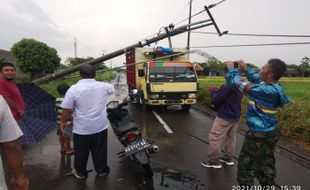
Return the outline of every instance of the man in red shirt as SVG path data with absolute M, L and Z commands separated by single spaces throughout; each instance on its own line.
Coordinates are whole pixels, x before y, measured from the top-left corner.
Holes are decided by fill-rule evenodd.
M 16 121 L 20 120 L 25 110 L 25 105 L 20 92 L 13 80 L 14 79 L 16 74 L 16 70 L 15 66 L 11 63 L 7 62 L 5 62 L 0 65 L 0 75 L 1 73 L 0 82 L 0 95 L 2 95 L 8 104 L 14 117 Z

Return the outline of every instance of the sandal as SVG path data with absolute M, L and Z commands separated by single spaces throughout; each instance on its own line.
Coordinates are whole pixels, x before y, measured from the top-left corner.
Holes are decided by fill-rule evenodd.
M 68 150 L 70 151 L 66 151 L 67 156 L 68 155 L 70 155 L 74 154 L 74 150 L 72 149 Z

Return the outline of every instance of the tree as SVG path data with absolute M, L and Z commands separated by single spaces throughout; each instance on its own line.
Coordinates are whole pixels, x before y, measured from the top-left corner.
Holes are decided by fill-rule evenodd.
M 310 61 L 309 57 L 304 57 L 303 59 L 302 57 L 301 64 L 302 65 L 299 65 L 300 70 L 301 68 L 302 73 L 302 77 L 305 77 L 305 71 L 310 68 L 310 64 L 309 66 Z
M 12 54 L 15 56 L 17 65 L 24 73 L 29 73 L 31 79 L 43 76 L 49 73 L 53 73 L 60 64 L 60 59 L 55 49 L 50 47 L 46 44 L 42 42 L 38 41 L 34 39 L 27 39 L 25 38 L 20 41 L 14 44 L 11 49 Z
M 206 68 L 208 67 L 208 64 L 206 62 L 200 63 L 197 62 L 197 65 L 198 63 L 201 67 Z M 195 61 L 195 63 L 196 63 L 196 62 Z
M 79 65 L 79 64 L 95 59 L 92 57 L 88 57 L 84 58 L 78 57 L 74 58 L 71 57 L 67 58 L 66 63 L 70 65 L 68 66 L 72 66 Z
M 65 69 L 69 68 L 69 66 L 65 64 L 60 64 L 56 69 L 54 72 L 58 72 Z
M 94 59 L 93 57 L 85 57 L 87 58 L 78 57 L 74 58 L 71 57 L 67 58 L 66 62 L 69 66 L 73 66 L 81 64 Z M 103 70 L 108 68 L 103 64 L 105 63 L 99 63 L 101 64 L 96 64 L 97 71 L 98 70 Z
M 220 61 L 214 57 L 212 57 L 208 59 L 207 63 L 209 66 L 208 65 L 209 71 L 217 72 L 224 71 L 225 66 L 226 68 L 225 64 Z
M 293 64 L 288 64 L 287 67 L 287 69 L 290 69 L 297 70 L 298 66 L 299 65 Z
M 0 64 L 2 64 L 5 60 L 3 57 L 0 57 Z
M 298 70 L 300 70 L 298 65 L 294 64 L 288 64 L 287 67 L 286 75 L 289 76 L 295 77 L 301 75 L 300 73 L 303 73 Z

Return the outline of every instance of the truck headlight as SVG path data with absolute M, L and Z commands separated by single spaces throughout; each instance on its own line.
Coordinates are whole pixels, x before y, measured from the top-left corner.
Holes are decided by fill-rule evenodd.
M 159 99 L 159 95 L 157 94 L 151 94 L 149 95 L 150 99 Z
M 189 93 L 188 96 L 189 99 L 195 99 L 196 97 L 196 93 Z

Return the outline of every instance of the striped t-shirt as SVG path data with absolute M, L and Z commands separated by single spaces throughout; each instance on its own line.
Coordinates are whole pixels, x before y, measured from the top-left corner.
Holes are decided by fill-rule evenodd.
M 63 100 L 63 98 L 57 98 L 56 100 L 56 104 L 57 120 L 57 125 L 60 126 L 61 120 L 61 116 L 63 108 L 62 109 L 61 104 Z M 68 121 L 67 122 L 67 126 L 72 126 L 72 122 L 70 120 Z

